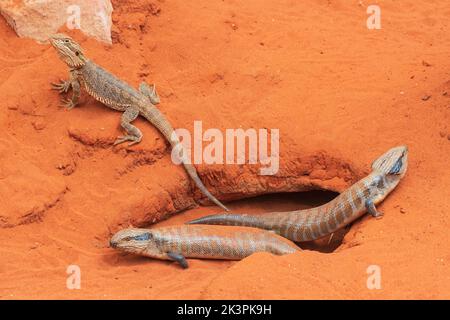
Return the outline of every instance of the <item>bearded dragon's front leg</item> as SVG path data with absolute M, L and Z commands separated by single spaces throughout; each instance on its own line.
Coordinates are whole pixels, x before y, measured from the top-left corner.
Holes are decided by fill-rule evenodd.
M 53 90 L 57 90 L 60 94 L 67 93 L 71 87 L 71 82 L 69 79 L 68 81 L 60 80 L 60 82 L 58 83 L 51 83 L 52 89 Z
M 67 81 L 62 81 L 59 83 L 51 83 L 52 87 L 53 90 L 57 90 L 60 94 L 67 93 L 71 87 L 73 91 L 72 98 L 70 99 L 61 99 L 62 104 L 60 105 L 70 110 L 78 104 L 81 93 L 81 86 L 79 81 L 71 72 L 70 79 Z

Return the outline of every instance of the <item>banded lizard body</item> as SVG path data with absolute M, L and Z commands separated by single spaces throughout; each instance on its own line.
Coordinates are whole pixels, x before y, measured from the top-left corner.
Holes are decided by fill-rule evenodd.
M 94 98 L 109 107 L 122 112 L 121 126 L 126 131 L 126 135 L 118 137 L 114 144 L 115 145 L 128 141 L 130 146 L 140 142 L 142 138 L 141 130 L 131 124 L 140 114 L 158 129 L 169 142 L 173 148 L 177 147 L 181 150 L 181 144 L 174 130 L 163 114 L 155 107 L 160 101 L 154 85 L 149 86 L 145 82 L 141 83 L 138 91 L 126 83 L 93 62 L 86 57 L 81 46 L 68 36 L 63 34 L 56 34 L 50 40 L 62 60 L 70 69 L 70 79 L 57 84 L 52 84 L 54 90 L 58 90 L 61 94 L 66 93 L 71 89 L 73 90 L 72 98 L 62 100 L 64 106 L 70 109 L 78 105 L 82 86 Z M 185 169 L 196 185 L 211 201 L 225 210 L 229 210 L 209 192 L 200 179 L 194 166 L 185 159 L 181 159 Z
M 272 232 L 254 228 L 240 227 L 206 226 L 192 225 L 175 226 L 149 229 L 128 228 L 117 232 L 110 240 L 111 247 L 127 252 L 164 260 L 173 260 L 177 262 L 184 268 L 189 267 L 185 258 L 240 260 L 256 252 L 268 252 L 277 255 L 282 255 L 296 252 L 300 249 L 292 242 Z
M 286 212 L 276 212 L 257 215 L 251 214 L 220 214 L 207 216 L 188 222 L 188 224 L 201 224 L 247 226 L 271 230 L 291 240 L 298 242 L 315 240 L 330 234 L 359 218 L 367 211 L 374 217 L 379 217 L 383 214 L 378 212 L 375 205 L 381 202 L 397 185 L 406 173 L 408 157 L 408 150 L 406 146 L 400 146 L 391 149 L 372 163 L 372 172 L 366 177 L 357 182 L 330 202 L 316 208 Z

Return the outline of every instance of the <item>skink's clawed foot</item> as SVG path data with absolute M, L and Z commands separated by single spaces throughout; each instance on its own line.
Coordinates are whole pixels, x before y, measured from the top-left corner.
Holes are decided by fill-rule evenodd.
M 373 217 L 378 220 L 379 219 L 381 219 L 384 215 L 385 214 L 379 211 L 376 211 L 376 213 L 371 215 L 373 216 Z
M 374 218 L 379 219 L 383 216 L 383 213 L 378 211 L 375 206 L 374 202 L 370 199 L 368 199 L 367 201 L 366 199 L 365 205 L 367 210 Z
M 62 80 L 58 83 L 51 83 L 52 89 L 53 90 L 57 90 L 60 94 L 65 93 L 67 93 L 70 88 L 70 84 L 71 85 L 69 81 L 64 81 Z
M 128 135 L 124 135 L 126 136 L 119 136 L 116 140 L 113 145 L 115 146 L 116 145 L 123 143 L 127 141 L 132 141 L 127 145 L 130 146 L 135 145 L 141 141 L 141 138 L 134 136 Z
M 167 255 L 169 258 L 170 259 L 180 264 L 181 267 L 185 269 L 188 268 L 188 264 L 184 256 L 178 253 L 168 252 Z
M 68 99 L 61 99 L 61 103 L 60 106 L 66 108 L 68 109 L 66 110 L 70 110 L 75 107 L 75 105 L 72 100 Z

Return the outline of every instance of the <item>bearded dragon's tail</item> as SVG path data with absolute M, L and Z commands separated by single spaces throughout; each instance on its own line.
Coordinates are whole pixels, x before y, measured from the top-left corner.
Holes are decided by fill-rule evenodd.
M 157 128 L 170 143 L 173 149 L 180 144 L 180 142 L 174 131 L 172 127 L 165 117 L 156 107 L 153 106 L 148 108 L 147 112 L 142 115 Z M 192 179 L 196 185 L 207 198 L 220 207 L 228 212 L 230 210 L 225 206 L 211 194 L 200 179 L 195 168 L 192 164 L 184 160 L 182 162 L 185 169 L 188 174 Z
M 201 190 L 204 195 L 206 196 L 213 202 L 224 210 L 229 211 L 229 209 L 213 196 L 204 185 L 200 179 L 195 168 L 192 164 L 183 161 L 183 165 L 188 174 L 192 179 L 195 183 L 197 187 Z

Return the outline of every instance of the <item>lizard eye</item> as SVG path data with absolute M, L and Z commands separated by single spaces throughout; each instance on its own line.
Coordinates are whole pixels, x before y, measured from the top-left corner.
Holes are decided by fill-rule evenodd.
M 79 56 L 80 52 L 78 51 L 75 52 L 76 56 Z

